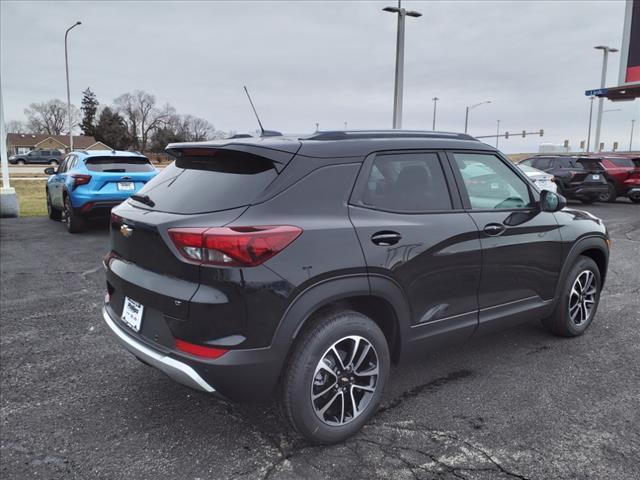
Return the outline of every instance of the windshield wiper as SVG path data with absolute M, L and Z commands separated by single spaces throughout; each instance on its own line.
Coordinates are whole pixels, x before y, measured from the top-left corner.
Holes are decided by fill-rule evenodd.
M 155 202 L 151 200 L 151 198 L 147 195 L 139 195 L 135 194 L 130 197 L 130 198 L 141 203 L 142 203 L 151 207 L 155 207 Z

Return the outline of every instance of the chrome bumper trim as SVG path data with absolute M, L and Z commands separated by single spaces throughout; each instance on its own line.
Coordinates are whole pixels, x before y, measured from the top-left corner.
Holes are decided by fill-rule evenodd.
M 195 389 L 211 393 L 215 392 L 215 389 L 206 382 L 193 368 L 186 364 L 147 347 L 124 332 L 112 319 L 104 306 L 102 311 L 105 322 L 113 332 L 124 348 L 134 355 L 150 365 L 160 370 L 177 382 Z

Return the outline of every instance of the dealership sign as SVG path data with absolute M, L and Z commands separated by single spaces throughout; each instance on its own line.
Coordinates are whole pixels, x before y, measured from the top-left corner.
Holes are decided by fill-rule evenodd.
M 640 84 L 640 0 L 626 0 L 626 5 L 621 56 L 619 79 L 619 85 Z

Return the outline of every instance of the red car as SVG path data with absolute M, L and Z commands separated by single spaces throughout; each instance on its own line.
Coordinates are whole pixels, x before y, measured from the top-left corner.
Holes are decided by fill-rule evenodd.
M 640 199 L 640 172 L 633 159 L 627 156 L 619 155 L 592 155 L 591 158 L 597 159 L 604 170 L 605 177 L 608 185 L 608 191 L 599 195 L 598 200 L 602 202 L 614 202 L 620 196 L 627 196 L 636 204 Z
M 624 185 L 626 189 L 626 194 L 630 200 L 634 203 L 640 203 L 640 156 L 629 157 L 633 162 L 635 166 L 635 170 L 631 172 L 628 178 L 624 181 Z

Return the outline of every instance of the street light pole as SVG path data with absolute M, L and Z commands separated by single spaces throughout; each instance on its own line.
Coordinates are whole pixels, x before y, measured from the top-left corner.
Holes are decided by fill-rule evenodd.
M 500 121 L 498 118 L 497 122 L 497 126 L 496 141 L 496 150 L 498 147 L 498 145 L 500 133 Z
M 468 106 L 466 107 L 465 120 L 465 124 L 464 133 L 468 133 L 468 122 L 469 112 L 474 109 L 484 104 L 488 104 L 492 101 L 488 100 L 472 105 L 473 106 Z
M 434 104 L 433 107 L 433 115 L 432 130 L 435 131 L 436 123 L 436 115 L 437 101 L 440 99 L 437 97 L 435 97 L 432 99 Z
M 70 27 L 65 31 L 65 60 L 66 78 L 67 100 L 68 119 L 69 137 L 69 145 L 70 151 L 73 151 L 73 146 L 72 123 L 71 112 L 70 93 L 69 78 L 68 55 L 67 39 L 69 31 L 81 24 L 80 20 Z
M 415 11 L 408 11 L 401 7 L 401 0 L 398 0 L 398 7 L 386 7 L 382 10 L 384 11 L 398 14 L 397 25 L 396 60 L 395 73 L 394 99 L 393 122 L 393 129 L 400 129 L 402 125 L 403 95 L 404 52 L 404 44 L 405 16 L 415 17 L 419 17 L 423 14 Z
M 609 53 L 614 53 L 618 51 L 617 49 L 602 45 L 600 45 L 593 48 L 603 51 L 603 61 L 601 77 L 601 81 L 600 88 L 605 88 L 608 58 Z M 596 123 L 595 142 L 595 146 L 594 151 L 599 151 L 599 145 L 601 132 L 603 105 L 604 100 L 603 97 L 599 97 L 597 117 Z
M 632 151 L 633 149 L 632 147 L 633 143 L 634 127 L 635 123 L 635 119 L 632 119 L 631 122 L 631 131 L 630 136 L 629 151 Z
M 588 131 L 588 135 L 586 149 L 586 153 L 589 153 L 590 149 L 590 139 L 591 135 L 592 119 L 593 106 L 593 102 L 595 98 L 594 96 L 590 96 L 590 107 L 589 114 Z

